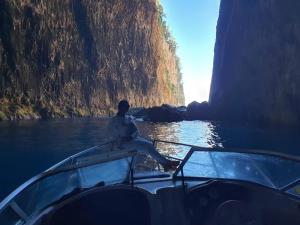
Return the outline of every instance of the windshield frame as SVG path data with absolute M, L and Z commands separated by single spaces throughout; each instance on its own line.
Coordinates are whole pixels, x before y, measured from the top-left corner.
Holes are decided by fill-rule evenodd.
M 300 157 L 298 156 L 267 150 L 257 149 L 245 149 L 235 148 L 207 147 L 202 147 L 191 145 L 186 145 L 185 143 L 185 146 L 190 146 L 191 148 L 184 158 L 179 166 L 173 174 L 172 179 L 175 180 L 182 180 L 183 185 L 186 178 L 188 179 L 191 178 L 199 180 L 228 180 L 253 183 L 258 185 L 262 185 L 261 184 L 253 181 L 243 180 L 237 180 L 228 178 L 208 177 L 196 177 L 186 176 L 185 177 L 183 168 L 189 160 L 195 151 L 196 152 L 211 152 L 218 153 L 216 152 L 225 153 L 235 153 L 248 154 L 268 156 L 272 157 L 276 157 L 280 159 L 289 161 L 293 161 L 300 164 Z M 277 190 L 284 192 L 285 192 L 291 187 L 295 185 L 300 182 L 300 177 L 295 180 L 285 185 L 284 187 L 280 188 L 265 186 L 272 189 Z M 178 143 L 172 142 L 176 145 Z M 183 175 L 179 175 L 180 172 Z
M 58 174 L 77 169 L 91 166 L 96 165 L 100 163 L 112 161 L 124 158 L 130 157 L 134 157 L 138 152 L 134 150 L 126 151 L 122 150 L 118 151 L 103 152 L 106 158 L 89 162 L 84 163 L 80 165 L 73 165 L 72 162 L 77 158 L 91 152 L 96 149 L 101 147 L 112 143 L 113 142 L 104 142 L 106 143 L 89 148 L 71 156 L 63 160 L 51 167 L 45 171 L 31 178 L 18 187 L 0 202 L 0 214 L 8 207 L 13 203 L 15 198 L 26 189 L 38 182 L 44 179 Z M 71 165 L 60 168 L 62 166 L 69 163 L 70 161 Z M 129 170 L 129 174 L 127 176 L 129 177 L 133 170 Z M 113 155 L 111 156 L 107 154 Z

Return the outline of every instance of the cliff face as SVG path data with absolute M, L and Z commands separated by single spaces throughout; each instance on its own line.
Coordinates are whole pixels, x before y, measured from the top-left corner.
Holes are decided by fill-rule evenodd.
M 300 46 L 300 1 L 296 0 L 253 0 L 249 1 L 239 0 L 222 0 L 220 7 L 220 14 L 218 22 L 213 75 L 210 96 L 210 103 L 216 110 L 221 118 L 233 120 L 255 122 L 267 124 L 277 124 L 294 125 L 299 124 L 300 120 Z
M 166 103 L 178 105 L 183 103 L 183 92 L 178 64 L 174 52 L 164 37 L 163 27 L 160 22 L 156 0 L 50 0 L 5 0 L 0 2 L 0 118 L 5 119 L 41 117 L 58 117 L 71 116 L 102 115 L 113 111 L 118 101 L 125 98 L 129 100 L 132 106 L 151 106 Z

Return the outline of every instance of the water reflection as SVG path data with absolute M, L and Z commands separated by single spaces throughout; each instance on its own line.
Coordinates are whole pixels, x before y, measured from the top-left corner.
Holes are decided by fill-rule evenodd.
M 257 127 L 250 125 L 240 125 L 234 124 L 213 122 L 209 124 L 211 130 L 211 134 L 210 136 L 211 140 L 207 140 L 211 146 L 220 146 L 233 148 L 254 149 L 261 149 L 290 154 L 295 155 L 300 155 L 300 134 L 299 129 L 289 128 L 265 128 Z
M 209 132 L 207 134 L 207 143 L 208 143 L 210 147 L 223 147 L 223 142 L 224 144 L 225 140 L 223 140 L 221 136 L 220 137 L 217 131 L 217 126 L 219 125 L 213 122 L 212 123 L 208 123 L 207 125 L 209 128 Z
M 176 123 L 166 124 L 168 123 L 164 123 L 156 124 L 158 123 L 153 123 L 139 122 L 141 123 L 137 123 L 137 125 L 140 131 L 140 134 L 148 139 L 153 140 L 162 140 L 176 142 L 180 142 L 179 136 L 178 135 L 180 132 L 180 124 Z M 156 144 L 157 149 L 162 153 L 162 154 L 172 156 L 177 156 L 181 155 L 183 150 L 177 146 L 169 144 L 158 142 Z
M 215 125 L 210 122 L 200 121 L 184 121 L 177 123 L 154 123 L 138 122 L 137 124 L 141 132 L 141 134 L 153 140 L 154 139 L 176 142 L 205 147 L 222 147 L 222 141 L 217 132 L 216 131 Z M 172 144 L 162 143 L 158 143 L 157 148 L 164 154 L 178 157 L 183 158 L 189 149 L 189 147 L 177 146 Z

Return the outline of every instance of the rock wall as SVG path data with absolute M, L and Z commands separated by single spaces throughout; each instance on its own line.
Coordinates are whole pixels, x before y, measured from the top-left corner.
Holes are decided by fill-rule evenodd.
M 300 119 L 300 31 L 300 1 L 296 0 L 253 0 L 249 1 L 245 0 L 221 0 L 220 13 L 217 28 L 217 33 L 213 74 L 210 95 L 210 104 L 217 111 L 220 118 L 226 120 L 231 120 L 255 122 L 260 124 L 275 125 L 299 125 Z
M 44 117 L 61 117 L 111 114 L 118 101 L 125 98 L 129 100 L 132 106 L 152 106 L 167 103 L 176 105 L 184 104 L 184 97 L 180 73 L 175 53 L 164 37 L 164 30 L 161 24 L 156 0 L 10 0 L 2 0 L 0 4 L 0 119 L 14 119 Z

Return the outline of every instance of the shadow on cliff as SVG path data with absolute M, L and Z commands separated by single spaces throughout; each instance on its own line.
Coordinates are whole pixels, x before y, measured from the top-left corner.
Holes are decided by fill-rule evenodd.
M 13 47 L 11 36 L 11 34 L 13 27 L 11 14 L 9 8 L 9 7 L 6 1 L 0 1 L 0 38 L 2 42 L 4 50 L 4 52 L 6 52 L 7 59 L 7 63 L 10 68 L 11 71 L 15 71 L 16 66 L 15 63 L 15 51 Z
M 89 63 L 90 67 L 94 70 L 96 69 L 97 64 L 96 49 L 94 40 L 91 29 L 90 30 L 86 9 L 81 0 L 72 0 L 70 3 L 70 7 L 72 8 L 74 15 L 75 20 L 79 33 L 79 34 L 82 39 L 84 43 L 84 52 L 85 56 Z

